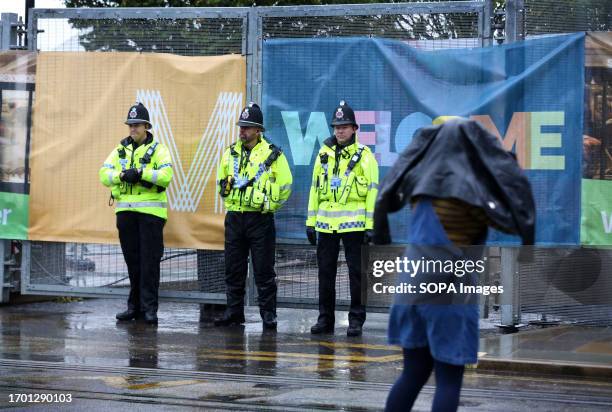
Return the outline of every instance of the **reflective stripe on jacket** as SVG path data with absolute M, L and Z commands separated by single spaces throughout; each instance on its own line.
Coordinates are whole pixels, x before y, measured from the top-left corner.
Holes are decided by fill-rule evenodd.
M 171 182 L 173 175 L 173 171 L 170 153 L 164 145 L 153 140 L 153 136 L 147 131 L 147 138 L 144 143 L 134 149 L 134 143 L 131 137 L 124 139 L 109 155 L 99 171 L 99 180 L 106 186 L 110 188 L 115 204 L 115 212 L 132 211 L 154 215 L 167 220 L 167 196 L 165 190 Z M 121 171 L 133 168 L 142 169 L 141 183 L 133 184 L 121 182 L 119 176 Z M 149 148 L 155 146 L 155 150 L 150 158 L 150 162 L 143 165 L 140 160 L 144 157 Z

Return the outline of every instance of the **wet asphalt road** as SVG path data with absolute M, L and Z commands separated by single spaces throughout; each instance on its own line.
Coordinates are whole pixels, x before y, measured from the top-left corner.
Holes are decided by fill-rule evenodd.
M 401 349 L 385 345 L 386 315 L 370 314 L 362 338 L 349 338 L 345 336 L 346 313 L 338 313 L 338 319 L 344 319 L 333 336 L 313 337 L 307 331 L 316 318 L 315 311 L 280 309 L 278 332 L 264 332 L 255 309 L 248 309 L 246 326 L 215 329 L 210 322 L 201 322 L 199 305 L 162 303 L 159 327 L 153 327 L 138 322 L 116 324 L 113 314 L 123 308 L 120 300 L 88 300 L 66 304 L 44 303 L 0 307 L 0 407 L 15 410 L 190 410 L 337 410 L 366 411 L 382 409 L 390 386 L 400 372 L 402 363 Z M 612 405 L 612 383 L 562 378 L 546 378 L 491 374 L 471 370 L 466 374 L 460 410 L 489 411 L 541 411 L 610 410 Z M 18 394 L 72 395 L 71 403 L 13 402 Z M 433 391 L 433 379 L 424 389 L 413 410 L 429 410 Z M 19 400 L 35 400 L 20 395 Z

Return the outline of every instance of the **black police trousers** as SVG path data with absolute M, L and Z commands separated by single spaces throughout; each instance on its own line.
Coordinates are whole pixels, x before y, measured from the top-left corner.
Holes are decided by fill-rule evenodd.
M 335 286 L 336 280 L 340 241 L 342 241 L 349 272 L 350 293 L 351 297 L 349 315 L 349 323 L 357 322 L 362 325 L 366 318 L 366 311 L 361 298 L 361 287 L 362 283 L 361 274 L 361 249 L 364 238 L 364 231 L 354 231 L 342 233 L 318 233 L 317 251 L 319 290 L 319 323 L 333 325 L 335 321 L 335 307 L 336 293 Z
M 125 211 L 116 214 L 117 224 L 122 252 L 128 268 L 130 283 L 130 291 L 128 299 L 128 309 L 156 314 L 158 308 L 158 296 L 160 277 L 160 264 L 164 249 L 163 240 L 163 228 L 165 224 L 165 220 L 156 216 L 139 212 Z
M 244 303 L 245 287 L 248 269 L 248 258 L 250 251 L 261 316 L 266 312 L 270 312 L 276 315 L 276 300 L 277 294 L 276 275 L 274 270 L 276 234 L 273 213 L 247 212 L 230 212 L 225 215 L 225 268 L 227 303 L 227 312 L 232 315 L 242 316 L 244 311 Z

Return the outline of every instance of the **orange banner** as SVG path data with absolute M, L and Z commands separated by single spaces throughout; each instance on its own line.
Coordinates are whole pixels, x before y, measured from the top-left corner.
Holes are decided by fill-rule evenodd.
M 215 178 L 217 162 L 225 148 L 239 137 L 235 123 L 244 104 L 246 65 L 244 57 L 237 55 L 202 57 L 188 57 L 165 54 L 44 52 L 38 56 L 31 151 L 31 183 L 29 239 L 36 240 L 96 243 L 118 243 L 114 209 L 108 206 L 110 193 L 98 180 L 98 171 L 106 157 L 129 132 L 124 124 L 128 108 L 136 101 L 140 101 L 150 110 L 153 137 L 169 148 L 173 159 L 174 177 L 168 190 L 169 216 L 164 233 L 166 246 L 172 247 L 206 249 L 223 249 L 223 204 L 216 192 Z

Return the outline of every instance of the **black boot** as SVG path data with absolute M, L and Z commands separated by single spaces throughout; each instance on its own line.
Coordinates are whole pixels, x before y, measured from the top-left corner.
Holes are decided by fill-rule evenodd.
M 347 336 L 352 337 L 362 336 L 362 325 L 360 322 L 354 321 L 350 321 L 347 330 Z
M 128 309 L 128 310 L 116 314 L 116 319 L 119 321 L 129 321 L 134 320 L 140 317 L 141 317 L 141 313 L 138 311 L 134 309 Z
M 199 322 L 204 323 L 211 323 L 220 316 L 222 316 L 225 311 L 225 305 L 215 304 L 200 304 L 200 313 Z
M 311 327 L 311 334 L 333 334 L 334 330 L 334 325 L 332 324 L 326 323 L 319 320 L 316 324 Z
M 245 323 L 244 314 L 233 314 L 227 312 L 221 317 L 214 319 L 214 326 L 222 326 L 239 325 Z
M 262 313 L 263 328 L 266 329 L 276 329 L 277 327 L 277 319 L 276 314 L 270 311 L 268 311 Z
M 156 313 L 151 311 L 144 313 L 144 319 L 147 324 L 155 325 L 158 324 L 158 318 Z

